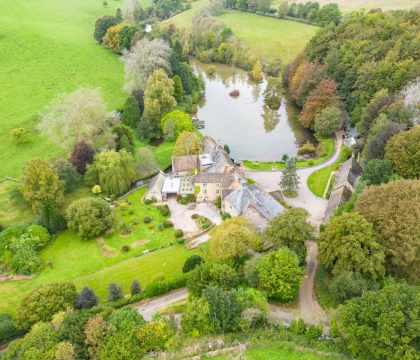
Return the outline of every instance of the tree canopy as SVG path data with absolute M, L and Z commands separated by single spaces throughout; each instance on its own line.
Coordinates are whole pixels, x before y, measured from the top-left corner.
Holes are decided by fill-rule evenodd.
M 418 325 L 420 314 L 420 295 L 418 287 L 403 284 L 391 283 L 379 291 L 370 291 L 345 303 L 339 310 L 339 331 L 347 342 L 352 355 L 359 359 L 415 359 L 418 354 L 418 336 L 419 332 Z
M 182 132 L 186 131 L 190 132 L 194 130 L 194 126 L 190 115 L 182 111 L 178 110 L 174 110 L 166 114 L 161 120 L 161 127 L 167 141 L 175 141 Z
M 210 231 L 209 248 L 211 256 L 215 261 L 223 261 L 235 259 L 246 255 L 248 250 L 257 250 L 261 243 L 261 239 L 258 233 L 252 229 L 253 225 L 245 218 L 238 217 L 225 220 L 222 224 L 215 227 Z
M 385 153 L 385 158 L 391 162 L 395 171 L 402 176 L 408 178 L 420 178 L 420 125 L 417 125 L 408 131 L 397 134 L 390 138 L 386 146 Z
M 384 263 L 385 256 L 384 250 L 378 242 L 378 236 L 374 230 L 372 225 L 360 215 L 356 213 L 345 213 L 339 216 L 332 217 L 329 223 L 318 239 L 319 249 L 318 257 L 320 262 L 335 275 L 345 271 L 355 271 L 373 279 L 381 278 L 385 274 Z
M 68 227 L 77 232 L 78 236 L 84 239 L 91 239 L 101 234 L 111 227 L 115 219 L 113 212 L 109 205 L 103 200 L 99 198 L 83 198 L 73 202 L 67 210 Z
M 95 157 L 94 163 L 88 166 L 85 178 L 90 185 L 100 185 L 103 191 L 108 194 L 113 194 L 117 195 L 122 193 L 127 190 L 130 186 L 137 178 L 136 165 L 133 156 L 124 149 L 118 152 L 114 150 L 103 151 L 97 154 Z
M 266 255 L 258 262 L 257 269 L 260 289 L 266 292 L 267 296 L 283 302 L 288 302 L 294 300 L 297 295 L 300 286 L 303 280 L 304 274 L 304 270 L 299 264 L 299 258 L 294 252 L 285 247 L 283 247 Z
M 302 262 L 304 261 L 307 252 L 306 245 L 306 241 L 313 239 L 314 228 L 307 220 L 309 216 L 308 211 L 302 208 L 291 208 L 272 219 L 263 234 L 264 240 L 268 240 L 276 249 L 285 246 L 296 252 Z
M 190 132 L 186 131 L 181 133 L 177 140 L 173 150 L 173 155 L 177 156 L 190 155 L 196 155 L 200 154 L 203 148 L 203 140 L 194 132 Z
M 384 246 L 386 253 L 386 267 L 389 273 L 398 277 L 405 277 L 415 282 L 420 282 L 420 224 L 419 219 L 420 189 L 420 180 L 399 180 L 377 186 L 372 186 L 368 188 L 359 195 L 355 205 L 354 210 L 358 212 L 370 222 L 379 235 L 378 241 Z

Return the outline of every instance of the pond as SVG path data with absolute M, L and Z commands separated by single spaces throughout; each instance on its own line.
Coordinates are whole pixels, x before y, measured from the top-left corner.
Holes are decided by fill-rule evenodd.
M 195 72 L 202 75 L 206 83 L 205 95 L 198 106 L 197 119 L 205 122 L 205 128 L 201 130 L 203 134 L 211 136 L 222 145 L 227 144 L 231 151 L 231 156 L 236 159 L 262 161 L 279 161 L 285 153 L 289 156 L 296 156 L 298 147 L 312 138 L 311 133 L 300 125 L 297 121 L 297 110 L 284 96 L 279 110 L 272 110 L 264 106 L 263 93 L 266 86 L 266 80 L 259 84 L 250 80 L 247 72 L 239 68 L 234 69 L 230 66 L 218 64 L 213 64 L 216 68 L 216 73 L 208 76 L 205 71 L 209 65 L 201 63 L 194 59 L 192 63 Z M 240 91 L 239 97 L 232 97 L 228 94 L 235 89 Z

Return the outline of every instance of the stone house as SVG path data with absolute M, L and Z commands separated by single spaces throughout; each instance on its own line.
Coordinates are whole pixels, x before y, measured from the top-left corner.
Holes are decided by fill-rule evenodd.
M 145 199 L 150 199 L 148 200 L 156 199 L 156 201 L 161 202 L 162 202 L 163 198 L 162 189 L 167 175 L 161 171 L 152 179 L 152 180 L 145 195 Z
M 186 156 L 173 156 L 172 159 L 172 169 L 173 175 L 178 176 L 182 176 L 197 173 L 199 168 L 199 160 L 197 155 L 188 155 Z
M 194 185 L 195 190 L 198 203 L 199 202 L 214 202 L 219 196 L 222 198 L 224 193 L 228 191 L 232 191 L 240 186 L 240 175 L 236 172 L 231 173 L 203 173 L 192 177 L 192 181 Z
M 271 219 L 285 211 L 285 208 L 274 198 L 259 187 L 258 185 L 254 184 L 248 186 L 242 183 L 237 189 L 233 191 L 224 198 L 222 204 L 222 210 L 229 213 L 234 217 L 243 216 L 255 224 L 261 230 L 265 228 Z

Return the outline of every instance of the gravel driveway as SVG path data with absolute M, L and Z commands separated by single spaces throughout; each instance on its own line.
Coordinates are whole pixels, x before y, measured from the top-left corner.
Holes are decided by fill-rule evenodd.
M 174 224 L 175 229 L 182 229 L 186 237 L 191 237 L 201 232 L 201 230 L 194 220 L 190 217 L 194 214 L 198 214 L 207 218 L 213 223 L 217 225 L 221 224 L 222 222 L 219 211 L 215 205 L 211 203 L 197 203 L 194 210 L 188 209 L 186 205 L 179 204 L 174 197 L 168 200 L 168 205 L 170 209 L 171 213 L 170 219 Z

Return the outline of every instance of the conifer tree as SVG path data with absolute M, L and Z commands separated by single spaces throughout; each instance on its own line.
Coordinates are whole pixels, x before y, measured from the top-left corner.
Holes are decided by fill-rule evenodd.
M 254 64 L 251 74 L 252 77 L 254 81 L 258 83 L 262 81 L 263 79 L 263 75 L 261 62 L 258 59 Z
M 291 195 L 296 194 L 299 184 L 299 177 L 297 173 L 296 166 L 294 158 L 290 158 L 286 161 L 285 166 L 281 173 L 281 178 L 280 185 L 286 194 L 287 195 Z
M 133 96 L 131 96 L 127 98 L 124 108 L 124 110 L 122 118 L 123 123 L 133 129 L 136 129 L 137 126 L 141 116 L 140 111 L 138 104 L 136 100 Z
M 181 78 L 177 75 L 176 74 L 173 78 L 174 84 L 174 96 L 176 100 L 178 103 L 183 101 L 184 97 L 183 96 L 183 88 Z

